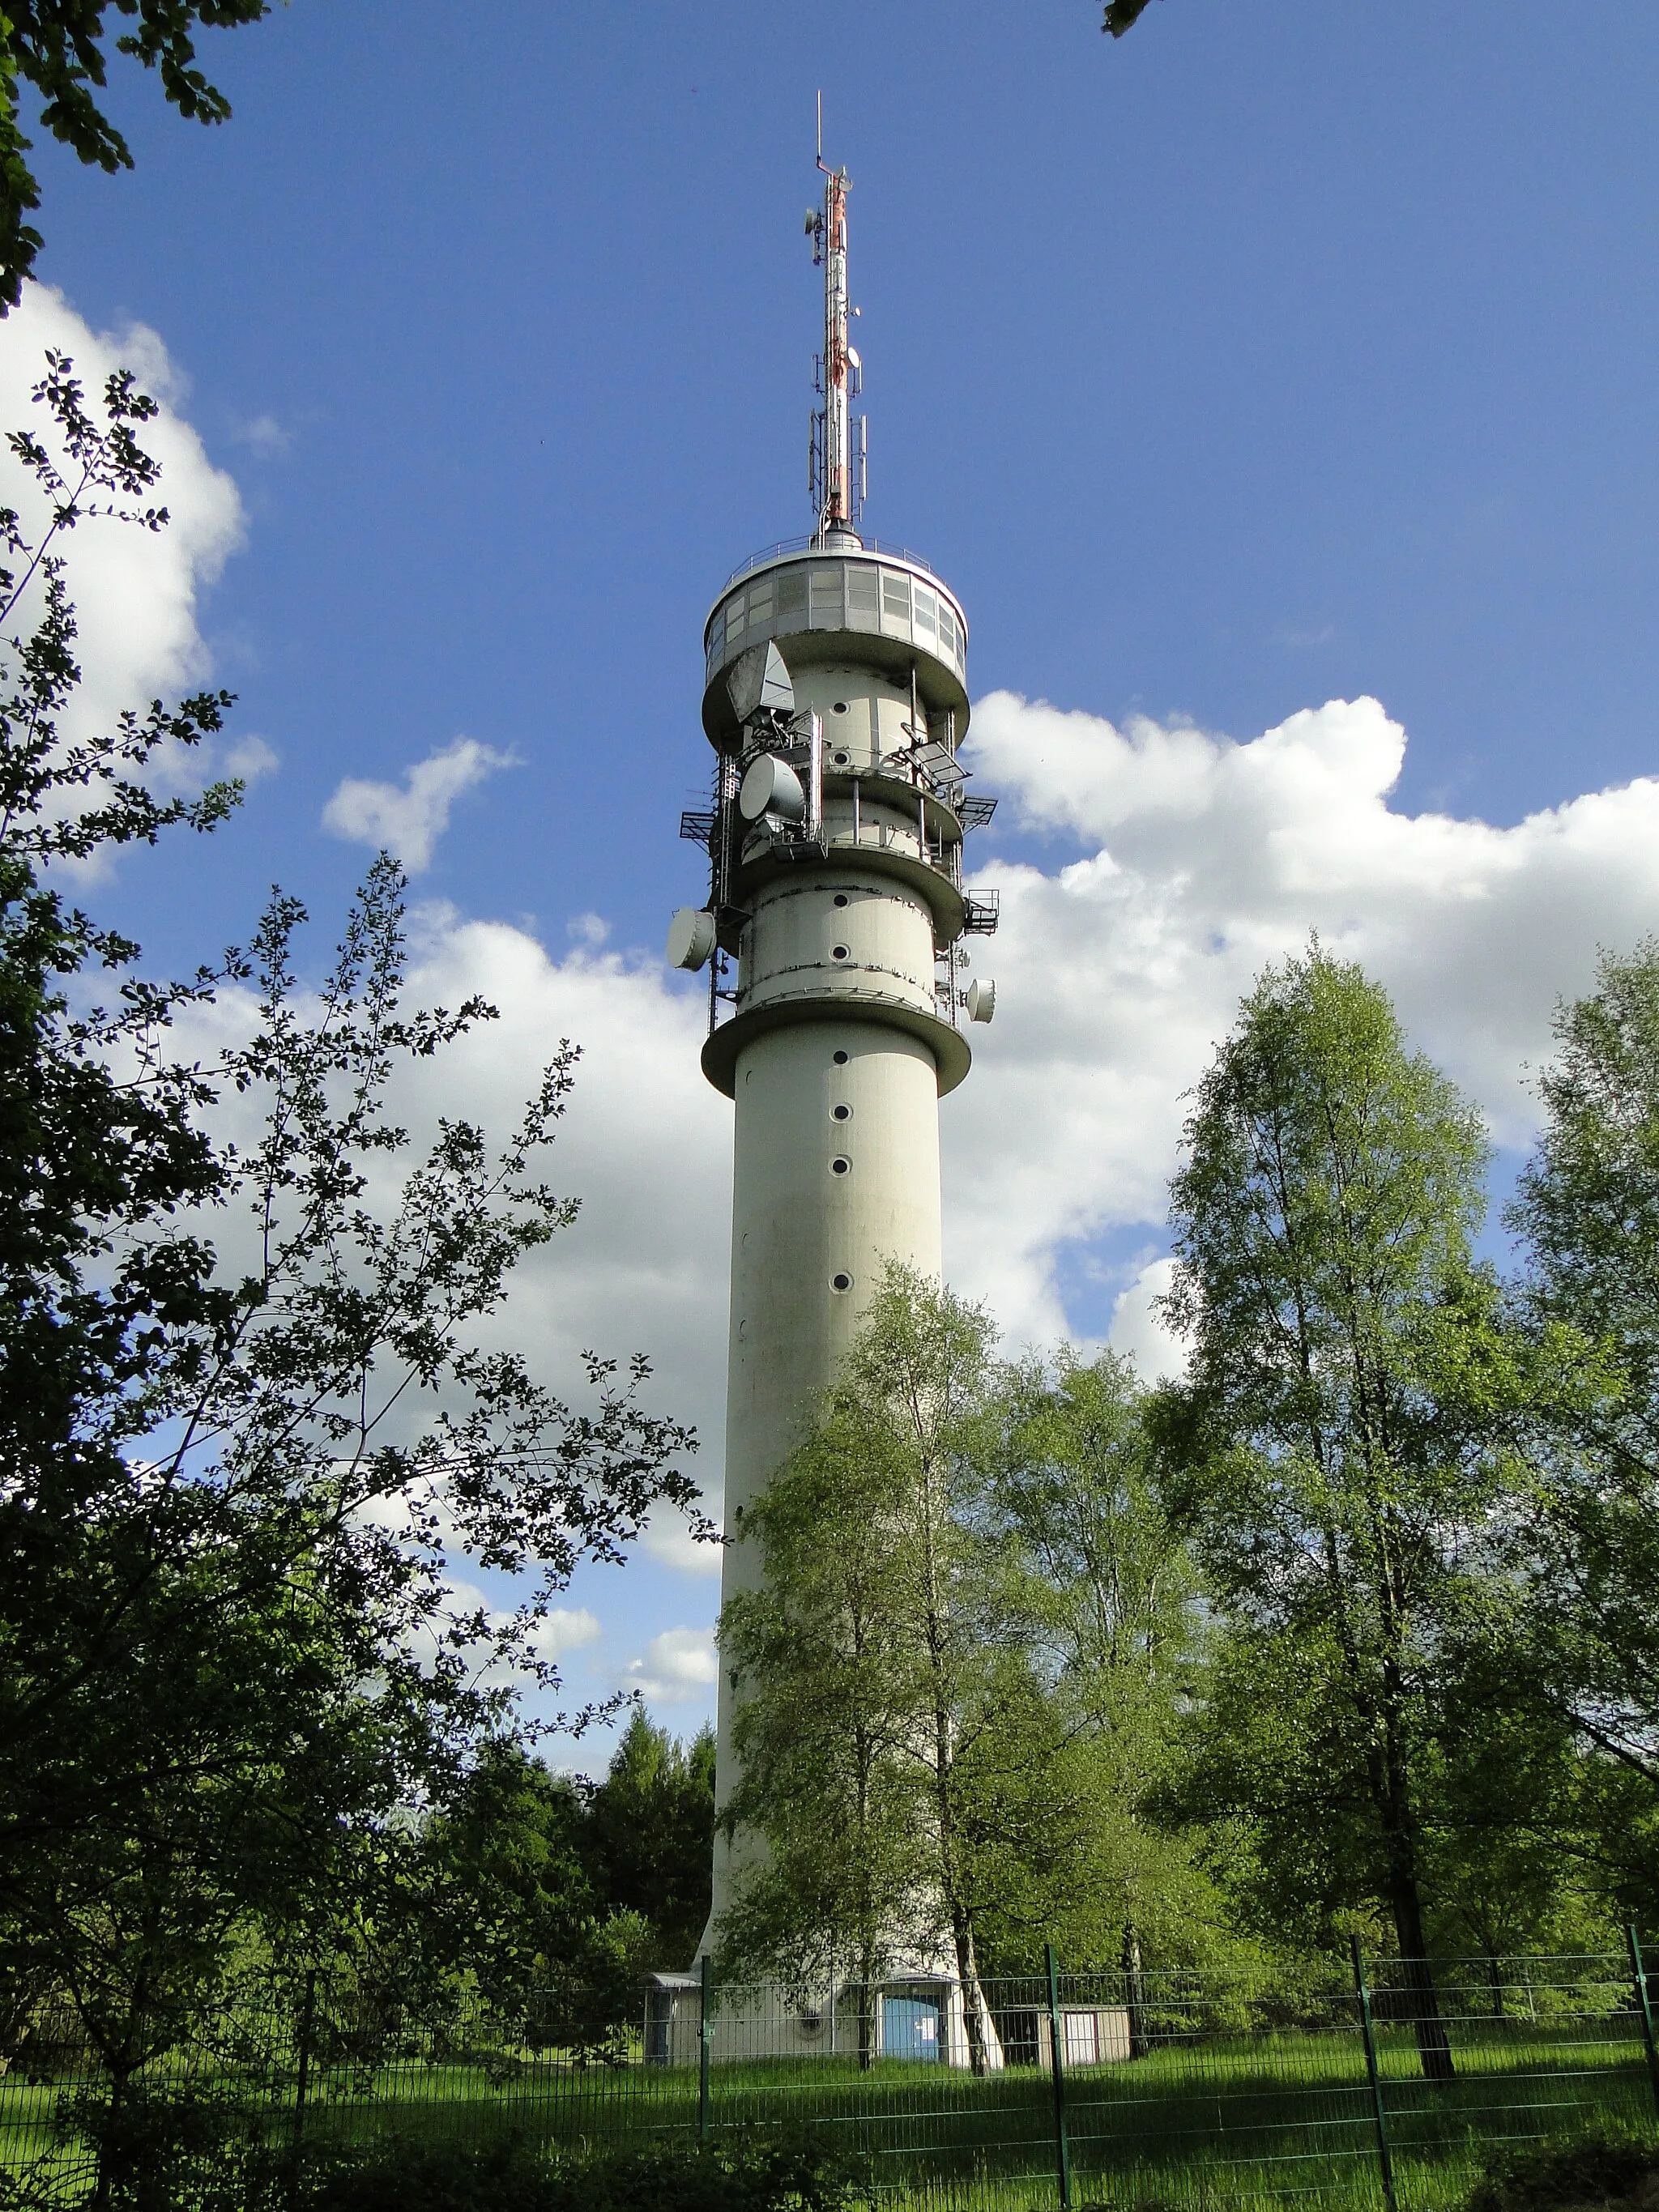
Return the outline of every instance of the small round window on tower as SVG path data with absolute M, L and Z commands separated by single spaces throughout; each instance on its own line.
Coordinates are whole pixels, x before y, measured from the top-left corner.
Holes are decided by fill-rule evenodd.
M 831 1055 L 835 1065 L 844 1065 L 848 1063 L 849 1054 L 844 1050 L 837 1050 Z
M 849 949 L 842 944 L 831 947 L 831 958 L 836 961 L 844 961 L 849 957 Z
M 833 902 L 836 908 L 846 908 L 849 902 L 848 895 L 844 893 L 835 894 Z
M 838 750 L 832 755 L 832 764 L 836 767 L 844 769 L 850 765 L 851 755 L 844 750 Z
M 831 1279 L 831 1288 L 837 1292 L 847 1292 L 852 1286 L 852 1279 L 850 1275 L 843 1272 L 836 1273 Z
M 838 1103 L 832 1107 L 831 1111 L 832 1118 L 840 1122 L 844 1122 L 851 1119 L 852 1109 L 848 1103 Z
M 832 711 L 838 714 L 845 714 L 848 710 L 848 703 L 845 701 L 834 702 Z
M 830 1165 L 831 1172 L 837 1176 L 843 1176 L 850 1172 L 851 1160 L 844 1156 L 838 1156 L 831 1159 Z

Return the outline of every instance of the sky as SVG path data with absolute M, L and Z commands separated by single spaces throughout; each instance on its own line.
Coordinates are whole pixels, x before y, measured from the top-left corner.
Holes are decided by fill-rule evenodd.
M 1592 985 L 1596 953 L 1659 927 L 1659 409 L 1657 12 L 1644 0 L 1548 14 L 1492 0 L 1349 9 L 1285 0 L 1158 0 L 1123 41 L 1103 40 L 1092 0 L 898 0 L 843 15 L 727 0 L 701 8 L 293 0 L 263 25 L 200 40 L 235 114 L 220 131 L 182 124 L 132 64 L 113 63 L 110 97 L 137 167 L 111 179 L 41 143 L 43 280 L 0 330 L 0 406 L 18 422 L 46 343 L 96 370 L 127 360 L 167 404 L 155 438 L 175 521 L 162 541 L 77 532 L 73 551 L 90 702 L 100 710 L 206 679 L 240 695 L 219 763 L 250 779 L 240 816 L 215 836 L 124 859 L 82 891 L 172 973 L 246 937 L 273 882 L 307 900 L 318 970 L 371 850 L 392 843 L 412 875 L 421 988 L 447 1000 L 482 988 L 503 1018 L 408 1096 L 416 1122 L 458 1106 L 504 1127 L 561 1036 L 585 1051 L 555 1178 L 584 1201 L 578 1224 L 528 1267 L 497 1331 L 568 1389 L 582 1346 L 653 1357 L 653 1401 L 698 1425 L 697 1477 L 719 1507 L 731 1111 L 698 1074 L 699 985 L 662 967 L 666 918 L 705 888 L 677 817 L 704 795 L 701 626 L 728 572 L 758 546 L 809 528 L 805 441 L 820 297 L 803 228 L 820 88 L 829 157 L 851 170 L 851 280 L 871 422 L 870 530 L 921 551 L 967 606 L 975 786 L 1003 799 L 969 856 L 1005 920 L 975 963 L 1000 988 L 971 1079 L 942 1107 L 947 1273 L 995 1310 L 1012 1346 L 1110 1339 L 1160 1373 L 1175 1356 L 1152 1316 L 1183 1100 L 1257 970 L 1319 933 L 1389 986 L 1410 1030 L 1486 1112 L 1502 1188 L 1530 1139 L 1553 1004 Z M 663 1526 L 624 1570 L 583 1572 L 550 1634 L 578 1697 L 630 1686 L 681 1734 L 712 1710 L 717 1560 Z

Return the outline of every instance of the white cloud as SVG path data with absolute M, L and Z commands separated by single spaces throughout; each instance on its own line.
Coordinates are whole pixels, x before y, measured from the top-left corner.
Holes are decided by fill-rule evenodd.
M 1002 931 L 975 964 L 1000 980 L 997 1024 L 977 1039 L 975 1074 L 945 1107 L 947 1259 L 962 1286 L 988 1296 L 1019 1337 L 1054 1337 L 1065 1325 L 1054 1267 L 1061 1246 L 1127 1224 L 1159 1222 L 1188 1092 L 1262 964 L 1302 946 L 1315 928 L 1330 950 L 1358 960 L 1391 989 L 1412 1036 L 1477 1098 L 1501 1143 L 1524 1145 L 1535 1122 L 1523 1067 L 1547 1056 L 1553 1002 L 1589 986 L 1598 944 L 1629 945 L 1659 922 L 1659 781 L 1648 780 L 1578 798 L 1510 827 L 1391 808 L 1406 734 L 1372 699 L 1302 712 L 1249 744 L 1140 720 L 1120 730 L 1103 719 L 994 693 L 976 708 L 970 744 L 982 787 L 1005 793 L 1026 826 L 1052 833 L 1071 850 L 1048 867 L 988 863 L 981 873 L 1002 887 Z
M 292 431 L 268 411 L 240 422 L 234 434 L 240 442 L 244 443 L 261 457 L 269 457 L 288 451 L 293 441 Z
M 633 1659 L 622 1673 L 622 1686 L 638 1690 L 653 1704 L 680 1704 L 703 1700 L 718 1679 L 718 1663 L 711 1631 L 708 1628 L 679 1626 L 665 1630 L 651 1639 L 642 1656 Z
M 986 866 L 1003 890 L 1003 931 L 975 959 L 1001 984 L 996 1024 L 975 1034 L 975 1070 L 943 1108 L 947 1267 L 955 1283 L 989 1300 L 1013 1344 L 1043 1344 L 1071 1333 L 1056 1261 L 1120 1288 L 1109 1340 L 1157 1374 L 1177 1356 L 1152 1310 L 1169 1273 L 1156 1239 L 1188 1092 L 1263 962 L 1298 948 L 1314 927 L 1334 948 L 1358 957 L 1395 990 L 1413 1035 L 1474 1091 L 1507 1142 L 1525 1142 L 1533 1120 L 1521 1064 L 1546 1057 L 1553 1000 L 1588 986 L 1598 943 L 1630 944 L 1659 917 L 1659 782 L 1587 795 L 1508 830 L 1389 806 L 1404 738 L 1374 702 L 1327 706 L 1243 745 L 1188 729 L 1111 725 L 997 695 L 978 710 L 975 767 L 1028 822 L 1063 841 L 1051 863 Z M 703 1006 L 657 964 L 601 949 L 589 930 L 558 957 L 523 929 L 433 904 L 419 915 L 411 994 L 453 1006 L 476 991 L 501 1008 L 502 1018 L 402 1077 L 394 1111 L 418 1130 L 457 1107 L 504 1133 L 560 1036 L 585 1048 L 548 1179 L 582 1199 L 576 1224 L 523 1263 L 494 1332 L 559 1389 L 580 1396 L 580 1352 L 651 1354 L 650 1404 L 697 1425 L 705 1448 L 688 1466 L 719 1516 L 729 1252 L 731 1108 L 700 1075 Z M 699 1575 L 712 1613 L 719 1547 L 691 1546 L 678 1518 L 665 1516 L 642 1547 L 659 1565 Z M 653 1645 L 626 1679 L 641 1686 L 682 1680 Z M 1086 1246 L 1110 1232 L 1120 1240 L 1112 1264 Z
M 601 1637 L 601 1625 L 596 1615 L 585 1608 L 552 1608 L 533 1626 L 529 1641 L 538 1658 L 553 1662 L 568 1652 L 592 1645 Z
M 975 723 L 975 768 L 1029 823 L 1064 841 L 1051 864 L 985 866 L 1004 891 L 1002 932 L 974 957 L 1001 985 L 996 1024 L 975 1034 L 975 1072 L 942 1108 L 947 1269 L 961 1288 L 988 1298 L 1016 1345 L 1081 1333 L 1066 1310 L 1056 1262 L 1081 1244 L 1091 1277 L 1121 1287 L 1109 1339 L 1156 1374 L 1177 1357 L 1152 1309 L 1168 1274 L 1156 1238 L 1188 1092 L 1263 963 L 1301 947 L 1312 927 L 1334 949 L 1359 958 L 1394 990 L 1413 1036 L 1474 1092 L 1505 1143 L 1527 1142 L 1534 1120 L 1522 1064 L 1547 1057 L 1553 1001 L 1589 985 L 1598 943 L 1630 944 L 1659 917 L 1659 782 L 1589 794 L 1509 829 L 1389 806 L 1405 738 L 1374 702 L 1328 705 L 1248 744 L 1142 723 L 1127 729 L 1000 695 L 981 702 Z M 418 1124 L 462 1099 L 492 1127 L 506 1127 L 555 1039 L 569 1035 L 585 1051 L 551 1176 L 583 1200 L 576 1224 L 521 1267 L 500 1333 L 566 1385 L 583 1346 L 653 1355 L 652 1402 L 697 1424 L 705 1448 L 690 1467 L 716 1511 L 720 1483 L 729 1243 L 731 1109 L 700 1076 L 702 1006 L 659 967 L 579 943 L 558 959 L 521 929 L 434 907 L 424 913 L 416 988 L 447 1005 L 478 991 L 503 1011 L 444 1065 L 422 1064 L 398 1109 Z M 665 1518 L 645 1547 L 662 1564 L 714 1577 L 720 1556 Z M 1107 1268 L 1086 1246 L 1139 1225 L 1147 1232 L 1139 1255 Z
M 224 773 L 250 784 L 276 772 L 280 764 L 279 755 L 263 737 L 251 734 L 234 741 L 223 751 L 222 766 Z
M 516 764 L 514 757 L 468 738 L 458 738 L 447 746 L 406 769 L 404 785 L 349 778 L 341 782 L 324 808 L 323 826 L 339 837 L 391 851 L 412 876 L 428 867 L 437 839 L 447 828 L 455 800 L 496 771 Z
M 495 1632 L 507 1628 L 512 1619 L 510 1585 L 501 1582 L 495 1595 L 466 1576 L 452 1573 L 446 1583 L 441 1607 L 434 1615 L 422 1620 L 408 1638 L 407 1648 L 429 1665 L 445 1647 L 451 1624 L 462 1624 L 480 1614 Z M 602 1637 L 602 1624 L 595 1614 L 585 1607 L 553 1607 L 526 1628 L 526 1643 L 534 1658 L 553 1665 L 570 1652 L 592 1646 Z M 404 1525 L 402 1514 L 378 1512 L 370 1508 L 362 1516 L 397 1531 Z
M 156 332 L 137 324 L 118 333 L 94 333 L 55 288 L 29 282 L 19 304 L 0 325 L 0 430 L 30 428 L 49 442 L 46 410 L 30 398 L 49 346 L 70 354 L 81 383 L 95 397 L 111 371 L 125 365 L 162 404 L 159 416 L 139 428 L 140 441 L 163 465 L 155 500 L 170 509 L 171 525 L 154 533 L 101 518 L 85 520 L 53 545 L 67 561 L 70 593 L 78 606 L 83 680 L 77 723 L 106 726 L 120 709 L 208 679 L 211 661 L 198 628 L 198 600 L 243 537 L 240 499 L 232 477 L 210 465 L 198 432 L 177 413 L 188 388 Z M 0 494 L 38 534 L 45 503 L 8 448 L 0 447 Z
M 689 1471 L 715 1502 L 721 1480 L 730 1221 L 731 1105 L 705 1083 L 697 1060 L 707 1019 L 699 998 L 667 989 L 663 969 L 577 946 L 557 960 L 523 930 L 434 908 L 422 913 L 410 998 L 453 1006 L 478 993 L 501 1011 L 447 1054 L 409 1070 L 395 1110 L 417 1128 L 458 1108 L 504 1135 L 562 1037 L 582 1047 L 574 1092 L 557 1137 L 546 1180 L 581 1200 L 576 1222 L 521 1263 L 497 1335 L 523 1349 L 557 1389 L 579 1391 L 579 1353 L 588 1346 L 610 1357 L 645 1351 L 657 1370 L 647 1391 L 652 1405 L 697 1425 L 704 1445 Z M 649 1548 L 660 1559 L 719 1557 L 717 1547 L 690 1547 L 677 1516 L 653 1530 Z
M 1154 1260 L 1139 1270 L 1133 1282 L 1121 1292 L 1115 1302 L 1108 1340 L 1114 1351 L 1131 1356 L 1142 1379 L 1150 1383 L 1172 1378 L 1182 1372 L 1186 1364 L 1181 1340 L 1169 1329 L 1156 1310 L 1156 1301 L 1169 1291 L 1174 1271 L 1174 1261 L 1166 1257 Z
M 445 902 L 430 902 L 411 915 L 408 1002 L 454 1006 L 479 994 L 501 1011 L 441 1055 L 400 1067 L 391 1111 L 422 1142 L 442 1116 L 463 1112 L 501 1140 L 513 1131 L 546 1062 L 564 1037 L 582 1048 L 574 1086 L 550 1159 L 538 1175 L 580 1201 L 576 1219 L 514 1270 L 506 1306 L 487 1326 L 490 1343 L 522 1351 L 535 1375 L 580 1407 L 586 1388 L 580 1355 L 588 1347 L 624 1363 L 637 1351 L 652 1360 L 647 1403 L 696 1427 L 703 1448 L 684 1462 L 718 1521 L 721 1486 L 730 1211 L 731 1106 L 703 1081 L 698 1058 L 707 1017 L 696 995 L 668 990 L 662 969 L 574 947 L 558 960 L 525 931 L 505 923 L 468 921 Z M 179 1018 L 179 1050 L 207 1061 L 249 1031 L 255 1017 L 248 994 L 231 989 Z M 665 1511 L 650 1528 L 642 1547 L 653 1559 L 702 1576 L 719 1573 L 720 1547 L 694 1542 L 681 1516 Z M 257 1141 L 259 1101 L 252 1095 L 222 1098 L 214 1117 L 221 1139 L 245 1150 Z M 215 1216 L 209 1229 L 229 1270 L 253 1263 L 253 1224 L 234 1212 Z
M 665 1510 L 653 1517 L 641 1540 L 647 1554 L 659 1563 L 695 1576 L 719 1578 L 723 1566 L 723 1547 L 719 1542 L 697 1538 L 682 1514 Z M 720 1486 L 720 1470 L 715 1466 L 706 1463 L 695 1471 L 700 1482 L 718 1491 Z
M 611 924 L 601 915 L 590 911 L 572 917 L 567 923 L 567 935 L 572 943 L 581 945 L 592 950 L 598 950 L 608 941 L 611 933 Z

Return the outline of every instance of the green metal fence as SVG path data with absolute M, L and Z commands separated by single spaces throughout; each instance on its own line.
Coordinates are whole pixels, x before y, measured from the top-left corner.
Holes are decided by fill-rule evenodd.
M 1659 2071 L 1646 1965 L 1633 1930 L 1626 1954 L 1589 1957 L 1367 1961 L 1359 1953 L 1291 1982 L 1174 1973 L 1042 1973 L 963 1989 L 933 1977 L 824 1990 L 723 1986 L 708 1975 L 656 1978 L 629 2021 L 573 1991 L 544 1992 L 507 2012 L 469 1997 L 419 2004 L 319 1974 L 249 1986 L 119 2081 L 70 2008 L 42 2003 L 15 2026 L 0 2080 L 0 2170 L 30 2203 L 68 2208 L 94 2201 L 100 2168 L 171 2160 L 178 2204 L 194 2202 L 191 2176 L 242 2157 L 252 2179 L 363 2152 L 512 2134 L 567 2151 L 802 2133 L 855 2159 L 883 2204 L 975 2212 L 1091 2205 L 1157 2209 L 1314 2201 L 1359 2212 L 1437 2212 L 1457 2201 L 1489 2146 L 1601 2121 L 1659 2135 Z

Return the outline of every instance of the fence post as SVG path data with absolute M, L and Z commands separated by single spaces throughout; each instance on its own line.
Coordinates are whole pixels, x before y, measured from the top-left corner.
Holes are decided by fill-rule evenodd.
M 1352 1968 L 1371 2099 L 1382 2191 L 1388 2212 L 1398 2212 L 1385 2107 L 1379 2070 L 1370 2001 L 1358 1936 L 1351 1937 Z
M 1066 2112 L 1061 2015 L 1059 2001 L 1057 1967 L 1054 1945 L 1045 1945 L 1057 2171 L 1061 2212 L 1069 2212 L 1072 2205 L 1072 2181 L 1068 2134 Z
M 701 2002 L 699 2041 L 699 2095 L 698 2137 L 700 2145 L 706 2145 L 708 2135 L 710 2113 L 710 2063 L 712 1995 L 712 1957 L 706 1952 L 701 1959 Z
M 317 1969 L 312 1968 L 306 1971 L 298 2037 L 294 2129 L 295 2148 L 299 2150 L 303 2136 L 313 2039 Z
M 1650 2079 L 1656 2106 L 1656 2113 L 1659 2116 L 1659 2045 L 1656 2045 L 1656 2034 L 1648 1980 L 1637 1927 L 1632 1923 L 1626 1931 L 1637 2004 L 1640 2017 Z

